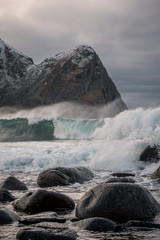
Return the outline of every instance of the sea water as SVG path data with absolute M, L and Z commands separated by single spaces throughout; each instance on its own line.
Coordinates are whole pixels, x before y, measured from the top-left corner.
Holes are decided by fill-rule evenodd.
M 65 193 L 73 198 L 77 202 L 84 193 L 90 188 L 109 177 L 114 172 L 130 172 L 135 173 L 137 182 L 142 185 L 148 188 L 160 203 L 160 199 L 159 186 L 157 182 L 150 179 L 149 176 L 159 165 L 159 163 L 147 164 L 140 161 L 140 155 L 145 148 L 149 145 L 160 144 L 160 107 L 147 109 L 140 108 L 131 110 L 127 110 L 111 118 L 104 118 L 101 116 L 95 119 L 65 116 L 64 112 L 53 105 L 53 106 L 37 108 L 30 110 L 20 110 L 9 108 L 1 108 L 0 115 L 0 182 L 11 174 L 17 176 L 32 189 L 37 188 L 36 180 L 39 172 L 47 168 L 62 166 L 68 167 L 81 166 L 85 166 L 94 172 L 95 178 L 91 181 L 82 185 L 77 183 L 68 187 L 56 187 L 57 191 Z M 152 239 L 159 240 L 157 231 L 150 231 Z M 85 239 L 93 239 L 98 237 L 96 235 L 89 236 Z M 148 234 L 142 233 L 144 239 L 149 239 Z

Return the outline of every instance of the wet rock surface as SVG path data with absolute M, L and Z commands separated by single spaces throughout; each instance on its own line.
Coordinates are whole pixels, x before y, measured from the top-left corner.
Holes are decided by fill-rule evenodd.
M 106 183 L 104 182 L 95 187 L 91 189 L 82 197 L 77 205 L 76 210 L 76 218 L 83 219 L 93 217 L 101 217 L 108 218 L 112 220 L 121 221 L 132 220 L 137 219 L 135 220 L 149 219 L 154 218 L 160 210 L 160 206 L 157 201 L 156 201 L 148 190 L 143 187 L 136 184 L 128 183 Z
M 8 190 L 1 188 L 0 189 L 0 203 L 2 203 L 11 202 L 15 200 L 15 198 Z
M 11 211 L 8 209 L 4 207 L 0 207 L 0 225 L 6 224 L 10 224 L 16 221 L 20 220 L 20 217 L 12 211 Z
M 32 217 L 28 218 L 24 218 L 19 221 L 21 223 L 25 225 L 31 225 L 36 223 L 45 222 L 52 222 L 65 223 L 66 221 L 66 219 L 65 218 L 51 217 Z
M 141 154 L 140 156 L 140 160 L 146 162 L 152 163 L 156 163 L 160 160 L 159 155 L 159 150 L 160 146 L 156 145 L 150 146 L 151 145 L 147 146 Z
M 134 173 L 124 172 L 114 172 L 116 173 L 112 173 L 111 176 L 116 177 L 131 177 L 129 176 L 135 177 L 135 174 Z
M 82 229 L 92 231 L 104 232 L 109 231 L 113 231 L 115 229 L 116 225 L 116 223 L 106 218 L 102 218 L 94 217 L 96 218 L 92 218 L 81 220 L 79 221 L 74 223 L 74 226 L 77 226 Z
M 123 177 L 112 177 L 108 178 L 105 182 L 107 183 L 122 182 L 131 183 L 135 183 L 135 180 L 131 178 Z
M 41 233 L 44 239 L 54 239 L 68 239 L 89 240 L 106 240 L 110 239 L 115 240 L 151 240 L 149 239 L 159 240 L 160 222 L 160 217 L 158 214 L 154 220 L 141 221 L 140 220 L 124 221 L 116 221 L 116 226 L 112 230 L 108 230 L 107 223 L 112 220 L 100 217 L 94 217 L 90 219 L 86 219 L 82 220 L 75 218 L 75 211 L 67 212 L 63 212 L 63 211 L 58 214 L 52 210 L 53 211 L 49 211 L 36 214 L 28 215 L 24 212 L 20 212 L 15 215 L 19 215 L 18 220 L 0 226 L 0 239 L 7 240 L 17 240 L 16 236 L 21 239 L 41 239 Z M 72 197 L 77 204 L 81 198 L 89 188 L 93 189 L 93 183 L 94 185 L 96 180 L 96 186 L 99 186 L 99 182 L 97 182 L 95 177 L 92 181 L 82 184 L 77 184 L 58 187 L 54 187 L 54 191 L 56 188 L 60 193 L 64 193 Z M 20 175 L 20 179 L 24 179 L 30 189 L 36 189 L 37 187 L 36 180 L 37 182 L 37 175 L 32 175 L 32 181 L 27 181 L 28 177 L 28 173 L 23 173 L 23 178 L 21 173 Z M 21 191 L 14 191 L 14 194 L 17 199 L 21 199 L 24 193 Z M 13 213 L 11 203 L 4 203 L 3 206 Z M 138 182 L 142 178 L 137 178 L 137 174 L 134 179 Z M 159 184 L 157 181 L 153 183 L 159 188 Z M 109 184 L 124 184 L 120 182 L 121 183 L 106 183 Z M 110 177 L 110 173 L 108 173 L 108 181 Z M 147 180 L 149 176 L 144 176 Z M 155 189 L 151 192 L 155 193 Z M 117 177 L 112 178 L 117 180 Z M 50 188 L 46 190 L 52 190 Z M 3 176 L 3 181 L 5 178 Z M 120 194 L 117 192 L 118 196 Z
M 84 167 L 64 168 L 66 167 L 57 167 L 51 169 L 45 170 L 39 174 L 37 181 L 38 185 L 41 187 L 48 187 L 60 185 L 65 186 L 71 184 L 73 184 L 77 182 L 82 184 L 85 181 L 90 181 L 94 176 L 92 172 L 86 168 Z
M 13 176 L 9 176 L 9 177 L 5 179 L 2 183 L 0 187 L 8 190 L 28 190 L 28 187 L 22 182 L 15 177 Z
M 39 190 L 35 191 L 26 193 L 23 197 L 13 202 L 13 206 L 16 211 L 22 211 L 28 213 L 35 213 L 47 211 L 62 211 L 73 210 L 75 205 L 74 201 L 69 197 L 67 195 L 55 192 L 43 190 Z
M 155 179 L 160 180 L 160 167 L 158 167 L 151 175 L 150 177 L 153 179 Z
M 73 240 L 77 239 L 78 235 L 77 234 L 74 230 L 68 228 L 68 227 L 53 223 L 51 224 L 46 223 L 43 223 L 39 224 L 35 224 L 35 225 L 31 227 L 27 227 L 22 229 L 17 233 L 16 238 L 16 239 L 23 240 L 41 240 L 50 240 L 54 239 L 61 240 Z

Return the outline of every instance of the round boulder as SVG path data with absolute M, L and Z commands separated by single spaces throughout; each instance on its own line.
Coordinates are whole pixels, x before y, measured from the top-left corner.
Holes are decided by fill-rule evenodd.
M 1 207 L 0 210 L 0 225 L 6 224 L 10 224 L 16 221 L 19 221 L 20 219 L 20 217 L 13 212 L 7 209 L 8 208 Z
M 34 224 L 33 226 L 24 228 L 19 231 L 16 236 L 16 239 L 23 240 L 50 240 L 54 239 L 61 240 L 76 240 L 78 236 L 76 232 L 73 230 L 63 225 L 62 227 L 60 224 L 53 223 L 42 223 L 40 224 Z
M 63 194 L 55 192 L 43 190 L 37 190 L 35 191 L 26 193 L 21 199 L 16 200 L 13 202 L 13 206 L 16 211 L 20 211 L 28 213 L 37 213 L 47 211 L 61 211 L 70 210 L 74 209 L 75 205 L 74 201 L 69 197 Z
M 38 177 L 37 182 L 40 187 L 50 187 L 60 185 L 65 186 L 71 184 L 73 184 L 77 182 L 81 184 L 85 181 L 87 181 L 91 180 L 94 176 L 92 172 L 86 168 L 84 167 L 79 166 L 79 167 L 72 168 L 58 167 L 45 170 L 40 173 Z
M 160 167 L 159 167 L 151 174 L 151 178 L 154 179 L 158 179 L 159 181 L 160 177 Z
M 121 177 L 112 177 L 108 178 L 105 182 L 107 183 L 120 182 L 134 183 L 135 183 L 135 180 L 131 178 Z
M 146 162 L 155 163 L 159 161 L 160 160 L 159 153 L 159 146 L 157 145 L 149 146 L 151 145 L 147 146 L 141 154 L 140 156 L 140 160 Z
M 7 202 L 11 202 L 15 200 L 15 197 L 13 196 L 12 195 L 8 190 L 1 188 L 0 189 L 0 202 L 3 203 Z
M 106 183 L 104 182 L 91 189 L 82 197 L 77 205 L 76 210 L 76 217 L 80 219 L 95 217 L 102 217 L 117 221 L 135 220 L 149 219 L 154 218 L 160 210 L 160 206 L 157 201 L 156 201 L 148 190 L 143 187 L 136 184 L 128 183 Z
M 3 183 L 1 184 L 1 188 L 3 188 L 9 190 L 28 190 L 28 187 L 22 182 L 15 177 L 14 176 L 10 176 L 6 179 L 5 179 Z
M 84 230 L 93 231 L 103 232 L 112 231 L 115 229 L 116 225 L 116 223 L 111 220 L 110 220 L 106 218 L 93 217 L 95 218 L 90 218 L 78 221 L 79 222 L 74 223 L 74 226 L 78 226 L 80 228 Z
M 112 173 L 111 176 L 116 177 L 124 177 L 122 178 L 127 177 L 131 177 L 129 176 L 135 177 L 135 174 L 134 173 L 124 172 L 114 172 L 116 173 Z

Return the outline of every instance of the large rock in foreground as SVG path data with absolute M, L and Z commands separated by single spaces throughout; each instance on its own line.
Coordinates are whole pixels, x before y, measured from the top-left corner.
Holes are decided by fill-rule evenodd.
M 60 185 L 64 186 L 75 183 L 77 182 L 82 184 L 84 181 L 88 181 L 92 179 L 94 176 L 92 172 L 86 168 L 84 167 L 64 168 L 66 167 L 57 167 L 51 169 L 45 170 L 40 173 L 38 177 L 37 182 L 40 187 L 50 187 Z
M 118 221 L 135 220 L 133 219 L 139 220 L 150 219 L 155 217 L 160 210 L 160 206 L 157 202 L 153 197 L 150 192 L 143 187 L 136 184 L 128 183 L 106 183 L 104 182 L 95 187 L 91 189 L 82 197 L 77 205 L 76 212 L 76 217 L 80 219 L 95 217 L 102 217 Z
M 34 107 L 40 105 L 45 105 L 63 102 L 76 102 L 88 105 L 104 105 L 116 101 L 116 106 L 114 106 L 110 112 L 110 115 L 114 115 L 126 109 L 126 106 L 122 99 L 115 85 L 109 76 L 100 59 L 94 50 L 88 46 L 82 45 L 66 53 L 61 53 L 53 57 L 46 59 L 41 63 L 37 65 L 34 64 L 32 59 L 17 51 L 0 39 L 0 106 L 8 105 L 13 106 L 18 105 L 16 106 Z
M 43 190 L 39 190 L 31 192 L 25 194 L 21 199 L 16 200 L 13 202 L 13 206 L 16 211 L 20 211 L 28 213 L 37 213 L 47 211 L 63 211 L 70 210 L 74 209 L 75 205 L 74 201 L 69 197 L 63 194 L 60 194 L 60 193 Z

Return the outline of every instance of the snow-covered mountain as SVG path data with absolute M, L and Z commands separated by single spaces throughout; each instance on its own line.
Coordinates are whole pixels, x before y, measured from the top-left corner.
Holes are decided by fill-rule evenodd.
M 8 105 L 13 106 L 17 106 L 34 107 L 40 105 L 46 105 L 64 101 L 75 102 L 91 105 L 96 105 L 98 104 L 103 105 L 118 99 L 119 112 L 127 108 L 113 82 L 109 76 L 101 61 L 95 51 L 89 46 L 82 45 L 68 52 L 58 54 L 53 57 L 45 59 L 42 63 L 35 65 L 32 59 L 19 52 L 7 44 L 2 40 L 0 40 L 0 106 Z

